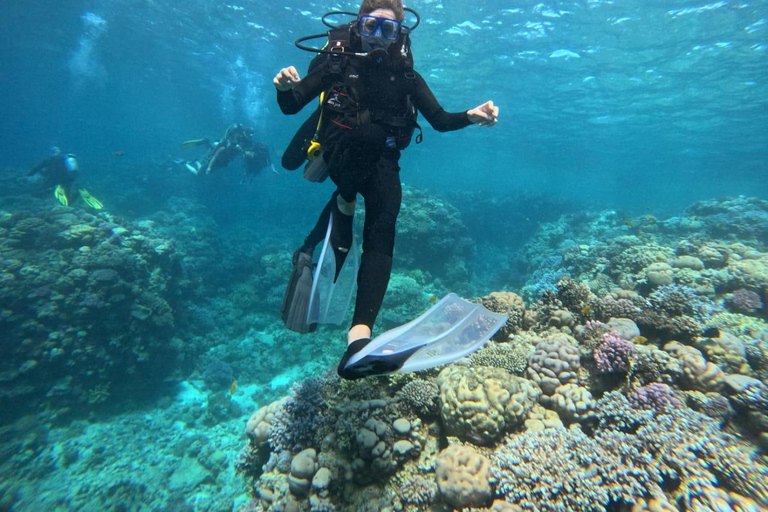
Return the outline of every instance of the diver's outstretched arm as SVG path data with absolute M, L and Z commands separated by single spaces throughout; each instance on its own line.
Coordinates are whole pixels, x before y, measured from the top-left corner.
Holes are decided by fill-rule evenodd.
M 498 120 L 499 108 L 494 105 L 492 101 L 487 101 L 487 102 L 467 111 L 467 115 L 470 121 L 474 124 L 490 127 L 496 124 Z

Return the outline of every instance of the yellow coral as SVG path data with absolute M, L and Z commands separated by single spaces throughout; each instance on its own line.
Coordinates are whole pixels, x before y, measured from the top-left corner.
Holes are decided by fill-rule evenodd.
M 528 413 L 539 397 L 540 391 L 537 386 L 525 379 L 512 375 L 508 372 L 499 368 L 450 366 L 442 371 L 438 377 L 437 382 L 440 388 L 441 415 L 448 435 L 454 435 L 482 446 L 493 444 L 507 431 L 523 423 Z
M 490 482 L 491 476 L 489 460 L 471 446 L 454 445 L 447 448 L 438 455 L 436 466 L 436 478 L 440 494 L 452 505 L 459 508 L 482 505 L 490 499 L 492 492 Z

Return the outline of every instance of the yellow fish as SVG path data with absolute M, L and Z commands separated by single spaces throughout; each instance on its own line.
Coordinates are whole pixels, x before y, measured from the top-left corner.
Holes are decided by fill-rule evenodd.
M 233 395 L 234 395 L 237 387 L 237 381 L 235 380 L 233 380 L 230 386 L 230 394 Z

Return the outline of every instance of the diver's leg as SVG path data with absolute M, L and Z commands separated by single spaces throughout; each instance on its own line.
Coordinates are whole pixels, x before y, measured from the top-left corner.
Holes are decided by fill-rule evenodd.
M 321 212 L 315 225 L 308 235 L 305 237 L 304 242 L 300 250 L 304 252 L 312 253 L 317 245 L 325 238 L 331 212 L 335 208 L 338 193 L 336 190 Z
M 362 331 L 361 324 L 371 330 L 380 310 L 388 285 L 391 274 L 396 222 L 400 209 L 402 193 L 397 159 L 382 157 L 376 164 L 377 171 L 371 175 L 362 192 L 365 202 L 365 220 L 363 238 L 363 250 L 360 269 L 358 273 L 358 290 L 349 342 L 354 340 L 353 336 Z
M 365 125 L 345 133 L 339 140 L 337 145 L 338 149 L 332 157 L 330 162 L 329 175 L 338 188 L 338 199 L 333 214 L 333 225 L 331 233 L 331 242 L 336 260 L 336 277 L 338 277 L 351 245 L 353 237 L 353 218 L 357 195 L 377 171 L 377 164 L 386 146 L 386 134 L 381 127 L 373 125 Z
M 358 288 L 352 325 L 347 336 L 348 346 L 338 366 L 337 372 L 342 378 L 354 380 L 371 375 L 390 373 L 401 367 L 404 361 L 402 358 L 362 358 L 348 369 L 347 365 L 350 359 L 358 353 L 371 342 L 372 327 L 380 310 L 388 285 L 391 273 L 396 221 L 399 212 L 402 192 L 397 161 L 400 152 L 395 152 L 380 159 L 361 192 L 365 200 L 366 211 L 362 260 L 358 275 Z

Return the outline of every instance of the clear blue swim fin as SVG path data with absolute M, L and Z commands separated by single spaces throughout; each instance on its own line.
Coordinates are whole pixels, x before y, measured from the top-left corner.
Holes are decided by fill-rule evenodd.
M 355 288 L 360 261 L 360 257 L 357 240 L 353 233 L 352 244 L 335 283 L 336 261 L 330 240 L 333 223 L 333 214 L 331 214 L 325 240 L 314 273 L 312 290 L 307 315 L 307 325 L 316 323 L 341 325 L 347 315 Z
M 354 379 L 372 375 L 391 373 L 407 373 L 426 369 L 449 363 L 466 356 L 482 347 L 507 321 L 507 316 L 491 312 L 481 305 L 463 300 L 454 293 L 450 293 L 413 321 L 386 332 L 366 344 L 356 353 L 350 356 L 339 372 L 344 378 Z

